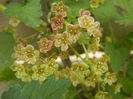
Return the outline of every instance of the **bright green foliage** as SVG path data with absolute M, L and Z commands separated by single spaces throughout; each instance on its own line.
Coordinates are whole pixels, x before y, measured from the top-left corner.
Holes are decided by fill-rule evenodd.
M 5 11 L 5 15 L 10 18 L 15 17 L 22 21 L 22 22 L 28 26 L 32 27 L 36 27 L 40 25 L 40 20 L 41 14 L 42 16 L 41 9 L 40 0 L 27 0 L 27 1 L 26 3 L 22 5 L 23 4 L 13 3 L 9 3 L 11 4 L 7 5 L 7 9 Z
M 125 41 L 126 45 L 130 46 L 128 47 L 133 47 L 133 32 L 129 33 L 128 34 L 125 38 Z
M 119 19 L 116 20 L 117 23 L 118 21 L 118 23 L 126 25 L 133 24 L 133 0 L 119 0 L 118 4 L 115 5 L 123 9 L 120 11 L 124 11 L 123 12 L 120 16 Z
M 4 11 L 6 8 L 4 5 L 0 4 L 0 11 Z
M 63 0 L 65 3 L 70 9 L 70 11 L 68 13 L 72 16 L 79 16 L 79 11 L 82 7 L 82 9 L 86 9 L 89 8 L 89 0 Z
M 79 99 L 77 95 L 79 92 L 80 94 L 80 90 L 75 89 L 73 86 L 69 88 L 66 94 L 65 93 L 61 99 Z
M 127 70 L 127 75 L 133 79 L 133 61 L 130 63 L 129 64 Z
M 111 67 L 114 72 L 119 72 L 122 67 L 123 67 L 125 62 L 129 55 L 129 53 L 128 49 L 121 46 L 116 45 L 118 46 L 114 45 L 116 44 L 110 43 L 106 43 L 105 47 L 105 51 L 110 57 Z
M 133 1 L 131 0 L 106 0 L 104 4 L 102 5 L 101 6 L 101 7 L 94 10 L 94 14 L 98 21 L 99 20 L 101 22 L 106 23 L 111 20 L 113 20 L 113 19 L 122 24 L 128 24 L 133 23 L 133 17 L 132 19 L 133 15 L 133 12 L 132 14 L 133 10 Z
M 133 24 L 133 14 L 132 13 L 128 13 L 123 15 L 118 19 L 115 21 L 119 23 L 125 25 Z
M 121 93 L 114 95 L 112 99 L 125 99 L 126 97 Z
M 133 79 L 129 78 L 131 77 L 126 77 L 123 81 L 123 87 L 122 87 L 124 92 L 129 95 L 131 95 L 133 92 Z
M 0 58 L 1 56 L 0 61 L 0 71 L 10 66 L 11 64 L 12 66 L 13 60 L 11 56 L 13 52 L 13 49 L 15 45 L 15 41 L 13 37 L 10 33 L 6 32 L 0 32 Z
M 5 69 L 4 70 L 0 72 L 0 81 L 7 81 L 14 80 L 16 78 L 13 71 L 9 68 Z
M 38 83 L 40 82 L 36 82 L 34 81 L 30 83 L 24 85 L 23 88 L 18 84 L 17 84 L 9 89 L 9 90 L 2 95 L 2 99 L 58 99 L 56 98 L 60 99 L 61 98 L 63 94 L 67 92 L 67 88 L 71 86 L 69 85 L 71 85 L 69 80 L 65 79 L 55 80 L 54 77 L 50 77 L 47 81 L 41 84 Z
M 116 9 L 114 5 L 114 2 L 117 0 L 106 0 L 105 3 L 98 8 L 94 10 L 94 14 L 97 20 L 103 23 L 106 23 L 111 20 L 114 19 L 118 18 L 118 14 Z
M 83 32 L 82 33 L 82 37 L 83 35 L 82 39 L 78 40 L 78 42 L 80 45 L 84 44 L 88 44 L 89 40 L 89 38 L 87 34 Z

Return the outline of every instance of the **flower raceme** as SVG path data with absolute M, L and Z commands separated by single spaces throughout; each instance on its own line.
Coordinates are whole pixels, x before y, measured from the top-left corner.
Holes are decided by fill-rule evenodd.
M 19 46 L 18 44 L 16 48 L 15 46 L 15 52 L 13 56 L 13 57 L 17 59 L 16 60 L 14 63 L 11 67 L 12 70 L 16 72 L 15 74 L 17 78 L 18 78 L 25 82 L 29 82 L 33 80 L 40 80 L 38 81 L 42 82 L 48 78 L 49 76 L 53 75 L 58 68 L 58 64 L 56 62 L 55 64 L 55 59 L 52 58 L 44 60 L 40 57 L 40 54 L 38 50 L 35 50 L 33 46 L 32 45 L 28 45 L 24 46 L 21 44 L 19 44 Z M 41 51 L 45 52 L 49 50 L 49 48 L 47 48 L 42 44 L 41 48 L 42 47 L 43 47 Z M 42 43 L 45 39 L 43 39 L 38 43 Z M 50 43 L 48 39 L 46 39 L 47 40 L 46 42 L 51 44 L 51 40 Z M 51 48 L 51 45 L 50 46 Z M 44 49 L 45 48 L 47 49 Z
M 20 44 L 16 46 L 15 49 L 15 54 L 13 55 L 14 57 L 15 58 L 19 61 L 23 61 L 28 63 L 29 64 L 34 64 L 37 60 L 37 59 L 39 56 L 39 51 L 34 49 L 35 48 L 31 45 L 28 45 L 24 46 L 21 44 Z
M 25 82 L 29 82 L 33 80 L 37 80 L 41 82 L 45 81 L 49 76 L 54 75 L 58 79 L 65 77 L 66 78 L 70 79 L 72 83 L 75 87 L 79 85 L 84 86 L 86 86 L 88 90 L 92 89 L 93 90 L 97 90 L 93 93 L 96 99 L 108 99 L 108 95 L 109 95 L 106 89 L 106 86 L 114 86 L 115 94 L 119 92 L 121 87 L 116 73 L 111 72 L 112 70 L 111 71 L 108 65 L 109 61 L 109 60 L 108 56 L 103 52 L 101 56 L 99 58 L 95 57 L 89 57 L 88 53 L 92 53 L 94 56 L 99 50 L 100 52 L 100 38 L 102 35 L 102 30 L 100 26 L 100 23 L 94 19 L 89 11 L 82 9 L 79 12 L 79 17 L 74 18 L 76 22 L 70 22 L 68 21 L 69 17 L 67 14 L 68 7 L 67 7 L 62 3 L 64 2 L 58 2 L 57 4 L 53 5 L 51 9 L 51 13 L 55 13 L 51 17 L 50 24 L 51 26 L 49 30 L 51 30 L 50 34 L 45 36 L 39 37 L 42 38 L 37 41 L 38 47 L 35 47 L 27 43 L 23 44 L 20 44 L 15 47 L 15 52 L 13 56 L 16 60 L 12 66 L 11 65 L 11 69 L 16 72 L 15 73 L 16 77 L 20 79 Z M 69 46 L 73 49 L 74 54 L 78 56 L 81 60 L 82 61 L 75 61 L 77 62 L 70 61 L 73 63 L 69 65 L 71 66 L 65 66 L 66 64 L 63 66 L 58 64 L 55 57 L 51 57 L 51 53 L 55 47 L 54 53 L 56 50 L 59 56 L 61 51 L 62 54 L 66 51 L 69 52 Z M 73 46 L 73 44 L 79 44 L 79 39 L 84 39 L 83 37 L 83 33 L 84 33 L 88 34 L 86 35 L 89 39 L 87 44 L 81 43 L 85 52 L 86 56 L 83 58 Z M 70 56 L 68 52 L 68 57 Z

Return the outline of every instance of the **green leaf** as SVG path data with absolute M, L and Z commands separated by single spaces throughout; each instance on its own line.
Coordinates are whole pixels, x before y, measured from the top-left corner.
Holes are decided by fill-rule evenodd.
M 72 86 L 67 90 L 69 91 L 65 94 L 63 96 L 61 99 L 79 99 L 79 97 L 77 95 L 82 91 L 77 89 L 76 88 Z
M 78 40 L 78 42 L 80 45 L 84 44 L 88 44 L 90 40 L 89 39 L 88 34 L 86 32 L 82 32 L 82 38 Z
M 32 27 L 36 27 L 39 26 L 41 21 L 40 20 L 41 14 L 42 16 L 41 9 L 40 0 L 27 0 L 27 2 L 25 4 L 11 3 L 8 5 L 7 4 L 7 9 L 5 11 L 5 15 L 9 18 L 15 17 L 22 21 L 22 22 L 28 26 Z
M 67 92 L 67 90 L 70 86 L 71 85 L 69 80 L 65 79 L 64 78 L 59 80 L 55 80 L 54 77 L 51 77 L 43 83 L 42 84 L 38 83 L 40 82 L 34 81 L 30 83 L 26 84 L 22 87 L 19 85 L 18 84 L 12 87 L 6 92 L 3 93 L 2 98 L 3 99 L 58 99 L 56 98 L 60 99 L 61 98 L 63 94 Z
M 70 8 L 68 13 L 70 14 L 68 15 L 75 16 L 79 16 L 79 10 L 81 9 L 85 9 L 89 8 L 89 0 L 63 0 L 68 7 Z
M 116 45 L 112 43 L 106 43 L 105 46 L 105 51 L 110 57 L 110 61 L 111 67 L 114 72 L 119 72 L 122 67 L 123 67 L 126 60 L 129 56 L 129 50 L 126 48 L 122 46 Z
M 0 61 L 0 71 L 4 70 L 4 69 L 9 67 L 11 64 L 12 66 L 13 60 L 11 56 L 13 52 L 14 49 L 13 49 L 16 43 L 13 37 L 10 33 L 6 32 L 0 32 L 0 58 L 1 56 Z
M 112 99 L 125 99 L 127 97 L 121 93 L 117 93 L 119 94 L 113 95 Z
M 116 21 L 117 23 L 125 25 L 133 24 L 133 14 L 129 13 L 123 15 L 118 19 Z
M 102 23 L 106 23 L 111 20 L 116 19 L 118 18 L 119 14 L 117 13 L 117 9 L 115 7 L 115 2 L 119 0 L 105 0 L 105 3 L 103 4 L 98 8 L 94 10 L 93 14 L 95 15 L 96 19 Z
M 123 87 L 122 88 L 125 93 L 129 95 L 131 95 L 133 92 L 133 79 L 129 78 L 130 77 L 125 77 L 123 81 Z
M 133 17 L 132 19 L 133 15 L 133 12 L 132 14 L 133 10 L 133 0 L 105 0 L 105 3 L 98 8 L 94 10 L 94 14 L 97 20 L 103 23 L 106 23 L 112 20 L 114 20 L 119 23 L 122 24 L 127 24 L 125 25 L 132 23 L 133 23 Z
M 117 6 L 118 6 L 118 7 L 123 9 L 124 13 L 121 14 L 119 18 L 119 19 L 116 20 L 117 23 L 118 21 L 118 23 L 126 25 L 133 24 L 133 0 L 119 0 L 119 4 L 115 5 Z
M 4 71 L 0 71 L 0 81 L 7 81 L 14 80 L 16 78 L 13 71 L 9 68 L 6 69 L 2 70 Z
M 133 79 L 133 60 L 132 62 L 128 64 L 127 71 L 127 75 L 131 78 Z
M 130 33 L 129 32 L 127 36 L 126 36 L 124 41 L 128 46 L 133 47 L 133 32 Z

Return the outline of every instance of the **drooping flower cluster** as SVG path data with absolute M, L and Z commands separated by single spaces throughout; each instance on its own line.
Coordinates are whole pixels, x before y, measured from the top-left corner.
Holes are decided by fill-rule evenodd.
M 16 58 L 16 60 L 12 66 L 11 67 L 12 70 L 16 72 L 15 74 L 17 78 L 18 78 L 25 82 L 29 82 L 33 80 L 40 80 L 38 81 L 42 82 L 48 78 L 46 77 L 48 77 L 53 74 L 54 74 L 56 70 L 57 72 L 58 66 L 56 62 L 55 64 L 55 59 L 51 58 L 50 59 L 46 59 L 46 60 L 41 58 L 39 54 L 41 53 L 37 50 L 36 51 L 32 45 L 25 45 L 25 46 L 22 44 L 20 44 L 15 47 L 15 53 L 13 55 L 14 58 Z M 42 51 L 47 51 L 50 49 L 44 49 L 42 48 L 41 52 Z M 42 43 L 42 46 L 40 47 L 44 47 Z M 40 41 L 39 43 L 41 43 Z
M 82 38 L 82 34 L 83 28 L 85 32 L 86 31 L 89 36 L 93 36 L 98 38 L 92 38 L 92 41 L 96 43 L 94 43 L 90 44 L 91 48 L 96 48 L 96 50 L 98 49 L 95 47 L 99 47 L 99 38 L 101 35 L 101 31 L 100 24 L 99 22 L 95 22 L 93 16 L 92 18 L 90 12 L 82 9 L 80 11 L 80 17 L 78 19 L 78 24 L 68 24 L 70 23 L 64 24 L 64 21 L 66 21 L 64 18 L 63 14 L 59 13 L 61 11 L 57 11 L 53 10 L 54 9 L 55 9 L 55 7 L 60 9 L 60 5 L 59 7 L 58 5 L 62 4 L 65 10 L 63 10 L 65 14 L 67 9 L 66 8 L 62 2 L 58 2 L 60 3 L 57 3 L 57 5 L 52 7 L 52 10 L 53 11 L 56 13 L 55 17 L 53 18 L 51 18 L 51 26 L 54 32 L 55 30 L 56 32 L 55 39 L 55 43 L 54 43 L 56 47 L 61 47 L 62 52 L 67 50 L 69 45 L 76 43 L 76 41 L 77 41 Z M 66 16 L 64 17 L 67 17 L 67 13 Z M 61 9 L 63 9 L 62 7 Z
M 102 35 L 102 30 L 99 22 L 95 21 L 96 20 L 92 17 L 90 12 L 86 10 L 82 9 L 79 12 L 79 17 L 76 17 L 75 20 L 77 22 L 70 22 L 68 21 L 69 17 L 67 14 L 68 7 L 63 4 L 63 2 L 58 2 L 53 5 L 51 9 L 50 24 L 51 25 L 50 29 L 52 30 L 50 36 L 48 35 L 47 34 L 48 38 L 44 37 L 40 37 L 42 38 L 37 42 L 39 49 L 40 50 L 36 50 L 33 46 L 26 43 L 24 44 L 20 44 L 17 46 L 15 48 L 14 58 L 16 58 L 16 60 L 12 66 L 12 70 L 16 72 L 16 77 L 24 81 L 31 82 L 29 81 L 36 80 L 42 82 L 48 78 L 49 76 L 55 74 L 56 79 L 59 79 L 63 77 L 70 79 L 72 83 L 75 87 L 80 84 L 81 85 L 85 86 L 89 89 L 97 89 L 93 93 L 96 99 L 108 99 L 109 96 L 105 86 L 114 86 L 115 94 L 119 92 L 120 92 L 121 85 L 118 81 L 117 74 L 112 72 L 109 67 L 108 62 L 109 64 L 109 57 L 104 52 L 99 56 L 101 57 L 96 57 L 98 52 L 100 52 L 100 38 Z M 51 48 L 52 49 L 56 47 L 61 49 L 61 51 L 65 51 L 69 50 L 69 45 L 70 47 L 75 50 L 73 52 L 81 59 L 75 62 L 71 61 L 73 63 L 69 66 L 63 67 L 58 65 L 55 58 L 52 58 L 47 55 L 46 59 L 45 56 L 46 52 L 48 54 L 52 52 Z M 84 39 L 83 33 L 87 36 L 88 40 L 88 44 L 85 44 L 82 42 L 83 49 L 86 55 L 87 56 L 83 57 L 77 52 L 79 51 L 73 48 L 73 44 L 77 44 L 78 46 L 80 39 Z M 57 50 L 60 55 L 60 50 L 57 49 Z M 89 53 L 91 53 L 92 57 L 89 56 Z M 95 0 L 91 0 L 90 2 L 94 1 Z M 62 53 L 66 54 L 67 53 L 61 52 Z M 49 37 L 53 37 L 52 39 Z M 66 65 L 68 64 L 63 64 Z
M 96 23 L 94 19 L 94 18 L 89 15 L 85 14 L 81 16 L 78 18 L 78 21 L 81 28 L 85 28 L 87 31 L 88 35 L 92 35 L 96 37 L 99 36 L 101 36 L 101 32 L 100 23 L 96 21 Z
M 63 29 L 64 25 L 64 19 L 67 15 L 66 11 L 68 10 L 68 7 L 63 4 L 65 3 L 61 2 L 58 2 L 58 3 L 52 6 L 51 11 L 52 12 L 56 15 L 51 19 L 51 26 L 53 31 L 55 32 L 61 29 Z
M 39 58 L 39 51 L 35 50 L 33 46 L 31 45 L 27 45 L 25 46 L 21 44 L 20 44 L 16 46 L 15 49 L 15 54 L 13 55 L 15 59 L 16 57 L 17 61 L 23 61 L 24 63 L 27 62 L 29 64 L 35 64 L 35 61 L 36 63 L 38 56 Z
M 33 72 L 32 77 L 33 80 L 40 80 L 38 81 L 42 82 L 47 79 L 50 75 L 54 74 L 54 72 L 58 70 L 58 64 L 55 63 L 55 59 L 51 59 L 49 60 L 44 63 L 40 65 L 34 65 L 32 68 Z
M 107 96 L 108 98 L 108 92 L 105 91 L 103 87 L 107 86 L 105 85 L 111 86 L 117 83 L 118 79 L 117 78 L 117 74 L 110 71 L 110 69 L 108 65 L 109 59 L 109 58 L 104 52 L 99 58 L 95 57 L 88 57 L 88 54 L 84 59 L 81 57 L 81 62 L 71 63 L 73 64 L 69 67 L 64 68 L 56 72 L 56 78 L 58 79 L 64 77 L 65 77 L 71 80 L 74 86 L 76 86 L 79 84 L 86 86 L 90 88 L 94 88 L 94 89 L 98 87 L 99 83 L 101 83 L 103 84 L 102 88 L 98 89 L 101 91 L 96 92 L 96 93 L 95 97 L 98 99 L 106 99 Z M 88 44 L 86 49 L 84 48 L 82 49 L 85 49 L 85 52 L 87 55 L 89 52 L 93 54 L 98 53 L 96 52 L 100 50 L 100 38 L 102 35 L 102 30 L 100 26 L 100 23 L 96 21 L 95 20 L 91 15 L 92 14 L 88 11 L 82 9 L 79 11 L 80 13 L 76 23 L 70 24 L 69 23 L 62 25 L 65 27 L 60 31 L 56 32 L 54 42 L 55 47 L 60 47 L 62 52 L 68 50 L 69 46 L 75 43 L 80 39 L 82 39 L 83 33 L 86 33 L 88 37 L 90 40 Z M 119 88 L 117 88 L 116 92 L 119 92 Z M 65 18 L 64 20 L 66 21 Z M 85 45 L 84 47 L 86 47 Z
M 75 87 L 76 86 L 79 84 L 84 82 L 84 80 L 90 73 L 89 67 L 86 66 L 86 64 L 78 62 L 74 63 L 73 63 L 71 67 L 72 68 L 68 68 L 68 67 L 60 71 L 56 72 L 56 75 L 57 79 L 61 77 L 65 77 L 70 79 Z

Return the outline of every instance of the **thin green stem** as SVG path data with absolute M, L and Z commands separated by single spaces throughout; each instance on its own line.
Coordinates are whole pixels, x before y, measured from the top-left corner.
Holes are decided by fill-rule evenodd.
M 88 52 L 84 44 L 82 42 L 82 46 L 86 55 L 87 58 L 88 56 Z
M 76 48 L 73 48 L 70 44 L 70 47 L 74 53 L 75 53 L 77 57 L 82 58 L 80 59 L 84 60 L 80 55 L 75 49 Z
M 34 38 L 37 34 L 36 35 L 35 33 L 27 37 L 25 37 L 26 40 Z
M 80 54 L 74 49 L 76 48 L 73 48 L 70 44 L 70 47 L 72 50 L 76 55 L 78 57 L 82 60 L 86 67 L 87 66 L 88 68 L 89 65 L 85 62 L 84 58 L 82 58 Z

